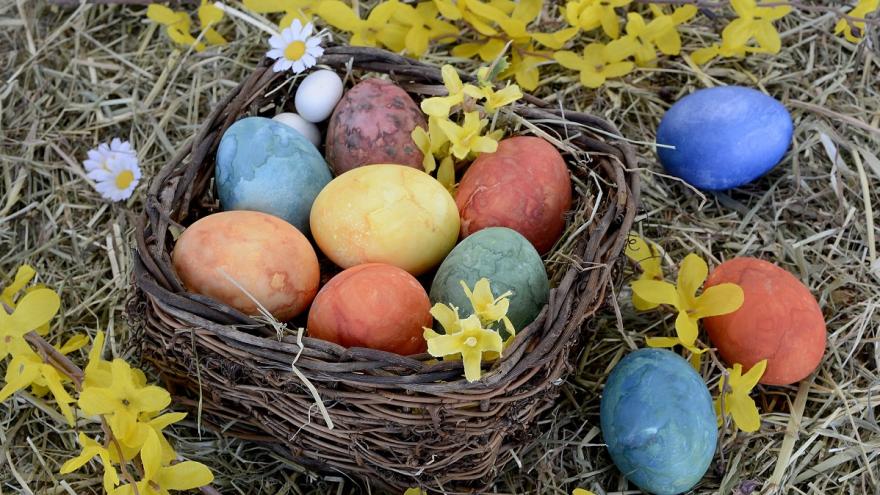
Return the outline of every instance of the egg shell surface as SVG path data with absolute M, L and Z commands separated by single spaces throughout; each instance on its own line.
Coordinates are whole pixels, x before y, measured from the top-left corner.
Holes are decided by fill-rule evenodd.
M 316 148 L 321 145 L 321 134 L 316 125 L 304 119 L 297 114 L 289 112 L 286 112 L 275 115 L 272 120 L 285 124 L 292 128 L 308 139 Z
M 529 241 L 514 230 L 503 227 L 489 227 L 475 233 L 461 241 L 446 258 L 436 272 L 430 291 L 431 303 L 451 304 L 459 308 L 462 318 L 472 313 L 473 309 L 460 284 L 462 280 L 472 289 L 480 278 L 488 278 L 495 297 L 511 290 L 509 310 L 507 315 L 518 332 L 535 319 L 549 299 L 549 280 L 540 256 Z
M 698 483 L 708 469 L 716 448 L 717 424 L 712 399 L 704 382 L 687 361 L 671 351 L 660 349 L 640 349 L 625 356 L 612 370 L 603 390 L 600 408 L 600 418 L 603 437 L 613 461 L 624 476 L 644 491 L 660 495 L 672 495 L 686 492 Z
M 415 275 L 422 274 L 439 264 L 456 243 L 460 226 L 458 212 L 452 197 L 442 185 L 423 171 L 398 165 L 376 164 L 357 168 L 334 179 L 318 195 L 311 212 L 311 228 L 315 241 L 323 253 L 340 267 L 347 268 L 366 263 L 384 263 L 397 266 Z
M 378 79 L 365 79 L 346 92 L 334 111 L 329 123 L 325 143 L 326 157 L 336 176 L 362 165 L 382 163 L 404 165 L 422 170 L 423 155 L 410 136 L 416 126 L 427 128 L 426 120 L 418 106 L 404 90 L 391 82 Z
M 321 190 L 332 178 L 326 162 L 316 148 L 303 135 L 286 125 L 264 117 L 247 117 L 236 122 L 227 129 L 220 141 L 216 159 L 216 177 L 217 189 L 221 205 L 224 210 L 238 210 L 259 211 L 279 217 L 307 234 L 309 227 L 309 214 L 313 201 Z
M 248 211 L 228 211 L 207 216 L 190 225 L 179 237 L 172 253 L 172 263 L 184 286 L 190 291 L 207 296 L 231 306 L 248 315 L 259 315 L 257 304 L 223 275 L 223 271 L 244 288 L 278 320 L 285 321 L 299 314 L 309 306 L 317 291 L 320 276 L 318 261 L 315 251 L 303 234 L 290 224 L 278 218 L 264 213 Z
M 750 257 L 739 257 L 724 262 L 714 269 L 704 285 L 709 287 L 722 283 L 734 283 L 743 288 L 745 302 L 738 310 L 730 314 L 703 319 L 711 341 L 727 364 L 740 363 L 745 371 L 761 360 L 768 359 L 767 367 L 760 382 L 769 385 L 784 385 L 797 382 L 809 376 L 819 365 L 825 352 L 827 333 L 824 317 L 815 297 L 793 274 L 769 262 Z
M 499 141 L 497 152 L 480 154 L 463 175 L 456 193 L 456 201 L 461 217 L 461 236 L 465 237 L 484 228 L 500 226 L 513 229 L 525 236 L 541 254 L 549 251 L 562 234 L 565 226 L 565 213 L 570 209 L 572 200 L 572 187 L 568 169 L 563 158 L 556 148 L 544 139 L 532 136 L 518 136 Z
M 418 281 L 406 271 L 392 265 L 372 263 L 349 268 L 335 276 L 320 290 L 311 307 L 308 319 L 308 334 L 313 337 L 337 343 L 345 347 L 364 347 L 407 355 L 422 353 L 428 348 L 423 335 L 423 327 L 431 327 L 433 319 L 430 313 L 431 305 L 426 291 Z
M 779 101 L 754 89 L 736 86 L 726 86 L 698 90 L 675 103 L 665 114 L 658 128 L 656 139 L 659 144 L 675 146 L 675 150 L 658 146 L 658 154 L 665 170 L 701 190 L 726 190 L 747 184 L 764 175 L 777 165 L 784 155 L 791 141 L 793 130 L 792 116 Z
M 322 122 L 330 116 L 343 94 L 343 82 L 336 72 L 329 70 L 316 70 L 304 78 L 297 89 L 294 98 L 294 104 L 298 114 L 306 120 L 315 123 Z

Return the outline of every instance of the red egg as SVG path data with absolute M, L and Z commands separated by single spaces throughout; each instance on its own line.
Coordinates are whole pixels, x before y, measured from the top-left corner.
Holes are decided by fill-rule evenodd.
M 334 173 L 338 175 L 357 167 L 370 164 L 397 164 L 422 169 L 423 154 L 412 140 L 411 133 L 417 126 L 427 128 L 425 117 L 411 97 L 400 87 L 389 81 L 377 79 L 366 79 L 350 89 L 336 106 L 328 125 L 325 143 L 326 158 Z
M 540 254 L 549 251 L 562 234 L 565 226 L 564 214 L 570 209 L 572 200 L 571 182 L 568 169 L 562 156 L 555 147 L 543 139 L 530 136 L 518 136 L 500 141 L 496 152 L 481 154 L 470 166 L 461 179 L 456 195 L 456 201 L 461 217 L 461 236 L 465 237 L 486 227 L 507 227 L 519 232 L 531 242 Z
M 741 363 L 746 370 L 763 359 L 769 360 L 761 382 L 770 385 L 786 385 L 805 379 L 818 367 L 826 348 L 826 327 L 823 315 L 816 300 L 807 288 L 789 272 L 771 263 L 754 258 L 740 257 L 722 263 L 708 276 L 705 288 L 727 282 L 738 284 L 744 291 L 744 304 L 736 311 L 730 314 L 704 319 L 705 325 L 712 342 L 727 363 Z
M 425 352 L 427 345 L 423 335 L 423 327 L 431 327 L 433 320 L 430 311 L 431 305 L 428 295 L 417 279 L 401 268 L 386 264 L 373 263 L 356 266 L 345 270 L 334 277 L 320 290 L 313 303 L 308 316 L 308 334 L 313 337 L 337 343 L 346 347 L 364 347 L 392 352 L 402 355 L 410 355 Z

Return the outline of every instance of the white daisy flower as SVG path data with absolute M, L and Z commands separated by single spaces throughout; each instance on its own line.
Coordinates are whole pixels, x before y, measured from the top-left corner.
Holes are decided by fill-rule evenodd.
M 127 199 L 131 196 L 141 177 L 141 172 L 136 154 L 129 142 L 114 138 L 109 144 L 103 143 L 96 148 L 88 152 L 88 158 L 83 163 L 87 173 L 87 177 L 96 182 L 95 189 L 106 199 L 113 201 L 119 201 Z
M 324 51 L 320 45 L 321 41 L 321 36 L 312 36 L 313 26 L 311 22 L 302 27 L 300 20 L 295 19 L 288 28 L 284 29 L 279 35 L 275 35 L 269 38 L 270 50 L 266 53 L 267 57 L 276 60 L 272 70 L 279 72 L 290 69 L 295 73 L 300 73 L 315 65 L 319 56 L 323 55 Z

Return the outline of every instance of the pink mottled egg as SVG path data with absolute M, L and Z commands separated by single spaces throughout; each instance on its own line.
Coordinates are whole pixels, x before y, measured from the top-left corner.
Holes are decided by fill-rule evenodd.
M 382 163 L 404 165 L 422 170 L 423 155 L 410 136 L 416 126 L 427 128 L 426 121 L 418 106 L 404 90 L 390 81 L 375 79 L 366 79 L 351 88 L 337 105 L 329 122 L 325 142 L 325 158 L 336 175 L 364 165 Z
M 224 272 L 248 292 L 276 318 L 283 321 L 298 315 L 309 305 L 316 294 L 319 282 L 319 267 L 316 253 L 304 235 L 293 226 L 277 217 L 263 213 L 250 211 L 227 211 L 204 217 L 187 228 L 179 238 L 172 254 L 173 265 L 184 286 L 190 291 L 210 297 L 250 315 L 259 314 L 257 304 L 224 276 Z
M 570 209 L 572 200 L 571 182 L 565 161 L 555 147 L 543 139 L 531 136 L 518 136 L 499 141 L 497 152 L 480 154 L 462 177 L 455 197 L 461 219 L 461 236 L 465 237 L 486 227 L 507 227 L 520 233 L 530 241 L 539 253 L 547 253 L 561 235 L 565 226 L 564 214 Z
M 826 348 L 826 324 L 818 303 L 808 289 L 789 272 L 771 263 L 754 258 L 738 257 L 722 263 L 708 277 L 705 288 L 727 282 L 734 283 L 743 288 L 745 303 L 736 311 L 730 314 L 704 319 L 710 340 L 728 364 L 739 363 L 747 370 L 763 359 L 768 359 L 766 371 L 760 382 L 769 385 L 786 385 L 802 380 L 818 367 Z
M 431 305 L 426 291 L 416 279 L 403 269 L 388 264 L 372 263 L 355 266 L 345 270 L 334 277 L 323 287 L 314 300 L 308 316 L 308 332 L 310 336 L 337 343 L 346 347 L 365 347 L 407 355 L 420 353 L 426 351 L 426 342 L 423 337 L 423 327 L 431 327 L 433 321 L 430 312 Z

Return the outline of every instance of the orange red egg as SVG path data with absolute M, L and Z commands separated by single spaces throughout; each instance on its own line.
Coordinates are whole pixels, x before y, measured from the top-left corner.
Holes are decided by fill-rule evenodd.
M 784 385 L 794 383 L 807 377 L 818 367 L 826 348 L 826 326 L 823 315 L 815 298 L 803 284 L 789 272 L 771 263 L 754 258 L 738 257 L 723 263 L 713 270 L 706 282 L 706 288 L 722 283 L 729 282 L 741 285 L 745 296 L 743 305 L 734 313 L 705 319 L 705 324 L 710 340 L 727 364 L 740 363 L 747 370 L 763 359 L 768 359 L 766 371 L 760 382 L 769 385 Z
M 461 236 L 465 237 L 486 227 L 507 227 L 520 233 L 532 243 L 540 254 L 547 253 L 560 237 L 565 227 L 565 213 L 570 209 L 572 200 L 572 187 L 568 169 L 562 156 L 556 148 L 544 139 L 532 136 L 518 136 L 499 141 L 497 152 L 480 154 L 462 177 L 455 197 L 461 219 Z
M 190 291 L 213 298 L 249 315 L 259 315 L 258 306 L 242 289 L 251 295 L 276 318 L 282 321 L 290 319 L 305 310 L 316 294 L 319 282 L 319 267 L 316 253 L 304 235 L 292 225 L 272 215 L 250 211 L 228 211 L 207 216 L 193 223 L 178 239 L 172 254 L 172 263 L 184 286 Z M 227 276 L 242 287 L 237 287 Z
M 433 321 L 430 312 L 431 305 L 426 291 L 416 279 L 403 269 L 390 265 L 378 263 L 371 263 L 356 266 L 343 271 L 331 279 L 318 293 L 309 312 L 307 326 L 309 336 L 341 344 L 346 347 L 364 347 L 407 355 L 422 353 L 426 350 L 426 342 L 423 337 L 423 327 L 431 327 Z

